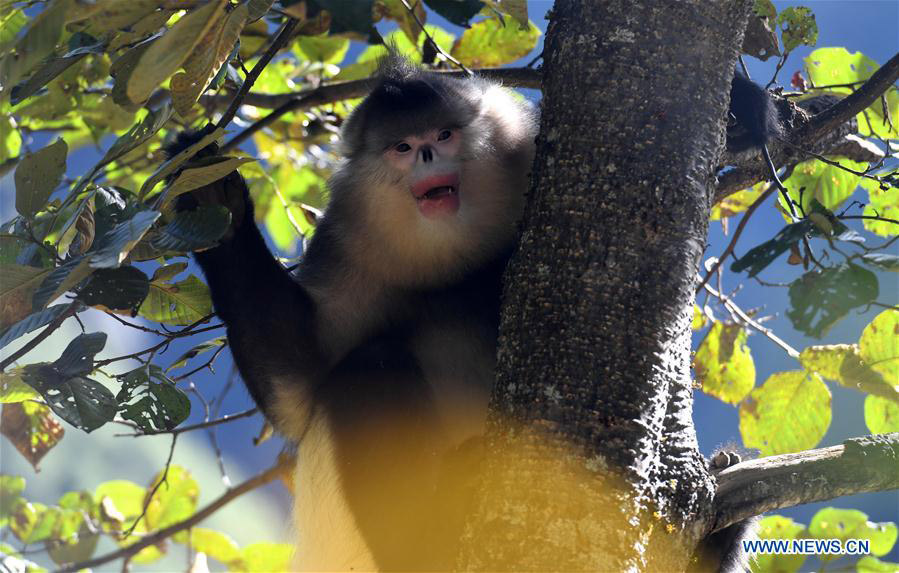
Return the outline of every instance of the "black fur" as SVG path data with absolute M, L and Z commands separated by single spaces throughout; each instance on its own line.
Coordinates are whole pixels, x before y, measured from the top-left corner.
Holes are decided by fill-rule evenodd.
M 731 86 L 729 112 L 736 122 L 735 126 L 728 130 L 728 151 L 737 152 L 752 148 L 760 148 L 768 143 L 771 138 L 782 134 L 782 127 L 776 107 L 768 91 L 754 83 L 739 72 L 735 72 Z

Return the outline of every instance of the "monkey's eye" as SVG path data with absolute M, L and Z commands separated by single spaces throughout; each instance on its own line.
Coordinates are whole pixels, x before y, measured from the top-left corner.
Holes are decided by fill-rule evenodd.
M 437 140 L 440 141 L 444 141 L 450 139 L 452 135 L 452 131 L 448 129 L 446 129 L 441 131 L 438 135 Z
M 408 144 L 404 142 L 400 142 L 394 146 L 394 150 L 399 153 L 406 153 L 412 150 L 412 147 Z

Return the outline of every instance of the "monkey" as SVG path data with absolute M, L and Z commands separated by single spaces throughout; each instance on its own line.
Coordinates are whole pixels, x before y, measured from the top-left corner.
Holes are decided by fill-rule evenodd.
M 179 210 L 205 203 L 225 204 L 232 213 L 231 226 L 217 246 L 193 253 L 208 282 L 215 310 L 225 324 L 231 352 L 248 391 L 277 431 L 298 445 L 294 513 L 298 542 L 293 568 L 297 570 L 446 570 L 452 567 L 472 485 L 468 480 L 480 460 L 497 343 L 502 273 L 515 244 L 535 149 L 537 110 L 504 87 L 477 76 L 459 78 L 425 71 L 396 56 L 382 63 L 372 90 L 342 125 L 339 149 L 342 158 L 329 181 L 330 201 L 295 272 L 289 273 L 272 257 L 256 224 L 246 183 L 237 172 L 179 198 Z M 181 139 L 170 153 L 201 137 L 196 134 Z M 213 144 L 198 155 L 215 155 Z
M 235 363 L 254 400 L 281 435 L 298 444 L 294 516 L 299 540 L 293 567 L 300 570 L 445 570 L 451 568 L 464 515 L 457 506 L 466 489 L 466 468 L 477 460 L 493 378 L 502 273 L 514 243 L 534 151 L 537 116 L 532 104 L 499 85 L 478 77 L 460 79 L 423 71 L 398 57 L 382 64 L 375 87 L 343 123 L 339 149 L 343 158 L 329 181 L 330 201 L 293 276 L 272 257 L 255 223 L 246 185 L 236 172 L 184 200 L 224 203 L 232 212 L 232 226 L 217 246 L 194 254 L 207 279 L 216 312 L 224 322 Z

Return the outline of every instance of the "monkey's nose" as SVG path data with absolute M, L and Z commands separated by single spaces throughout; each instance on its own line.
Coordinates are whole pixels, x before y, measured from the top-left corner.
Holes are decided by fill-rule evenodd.
M 433 161 L 434 157 L 432 148 L 429 146 L 423 146 L 420 151 L 422 161 L 426 163 Z

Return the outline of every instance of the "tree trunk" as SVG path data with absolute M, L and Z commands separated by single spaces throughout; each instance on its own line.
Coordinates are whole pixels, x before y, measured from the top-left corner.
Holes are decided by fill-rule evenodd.
M 520 246 L 507 271 L 497 375 L 488 438 L 488 455 L 475 509 L 466 529 L 460 565 L 477 570 L 682 570 L 709 523 L 714 484 L 698 451 L 693 423 L 690 366 L 690 322 L 697 265 L 705 246 L 715 167 L 722 148 L 730 82 L 751 2 L 556 0 L 546 37 L 541 129 Z

